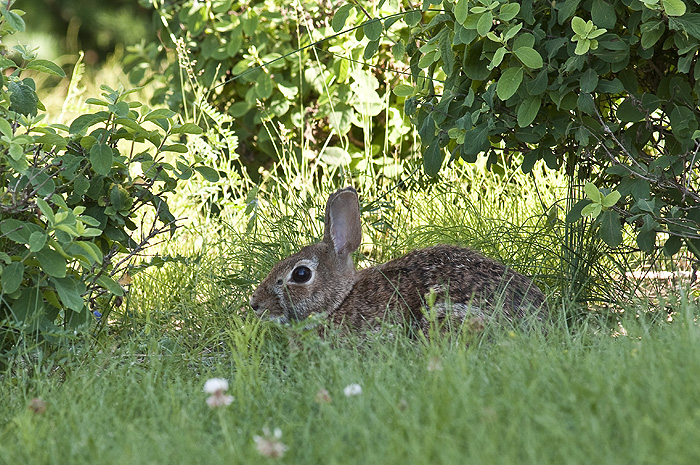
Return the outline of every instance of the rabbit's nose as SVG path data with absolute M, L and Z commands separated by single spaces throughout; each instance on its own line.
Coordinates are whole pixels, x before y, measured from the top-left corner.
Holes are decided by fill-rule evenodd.
M 249 301 L 250 308 L 251 307 L 254 311 L 255 313 L 259 315 L 261 310 L 261 306 L 260 305 L 252 296 Z

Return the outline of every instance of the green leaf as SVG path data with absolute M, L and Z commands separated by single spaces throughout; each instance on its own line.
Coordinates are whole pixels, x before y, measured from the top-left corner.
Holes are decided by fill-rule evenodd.
M 8 10 L 3 6 L 2 10 L 2 15 L 13 30 L 17 32 L 25 32 L 25 23 L 21 16 L 14 12 L 15 11 Z
M 571 21 L 571 26 L 574 33 L 582 37 L 586 37 L 587 33 L 586 28 L 586 21 L 581 18 L 577 16 L 574 16 Z
M 601 204 L 597 203 L 590 203 L 584 207 L 581 211 L 581 216 L 587 217 L 591 217 L 593 219 L 597 218 L 600 214 L 602 210 Z
M 610 208 L 614 206 L 619 200 L 621 197 L 621 195 L 617 190 L 613 191 L 609 194 L 604 197 L 601 203 L 601 205 L 605 208 Z
M 183 144 L 172 144 L 168 145 L 163 145 L 159 151 L 163 152 L 188 153 L 189 150 L 187 146 Z
M 392 47 L 392 53 L 397 60 L 402 61 L 405 57 L 405 45 L 403 41 L 399 40 Z M 346 71 L 345 76 L 347 75 L 347 71 L 349 67 L 346 60 L 341 61 L 341 69 L 344 69 Z M 343 80 L 339 78 L 339 81 L 345 80 L 343 76 Z
M 491 146 L 489 138 L 489 129 L 487 124 L 482 124 L 467 131 L 464 137 L 465 142 L 462 146 L 461 155 L 464 160 L 468 162 L 475 162 L 478 154 L 487 150 Z
M 61 301 L 68 309 L 78 312 L 83 311 L 85 304 L 81 292 L 84 285 L 81 286 L 74 277 L 58 278 L 53 277 L 51 280 L 55 287 Z
M 577 105 L 579 110 L 591 116 L 595 115 L 596 111 L 596 106 L 591 94 L 585 92 L 581 92 L 577 99 Z
M 661 0 L 661 3 L 665 12 L 669 16 L 683 16 L 686 11 L 686 7 L 685 3 L 681 0 Z
M 437 140 L 435 140 L 429 144 L 423 154 L 423 161 L 425 173 L 429 176 L 433 177 L 438 173 L 442 165 L 443 159 L 443 152 L 441 149 Z
M 375 18 L 365 23 L 363 27 L 363 31 L 365 35 L 370 41 L 374 41 L 379 39 L 383 30 L 382 24 L 380 20 Z
M 109 276 L 103 275 L 97 279 L 97 283 L 103 288 L 107 290 L 112 294 L 116 296 L 121 296 L 124 294 L 124 290 L 121 285 L 120 285 L 113 279 Z
M 446 75 L 451 75 L 455 62 L 455 54 L 452 49 L 452 42 L 450 39 L 450 34 L 442 34 L 438 44 L 441 57 L 443 61 L 443 69 Z
M 636 203 L 635 205 L 641 210 L 646 212 L 653 213 L 656 208 L 655 205 L 655 199 L 651 199 L 651 200 L 644 198 L 640 198 Z
M 538 114 L 541 104 L 541 98 L 538 96 L 530 96 L 521 102 L 517 110 L 517 118 L 518 126 L 525 127 L 532 123 Z
M 666 241 L 663 247 L 664 254 L 670 257 L 674 255 L 680 251 L 682 244 L 682 239 L 677 236 L 670 236 Z
M 8 68 L 14 68 L 17 66 L 15 62 L 8 58 L 4 56 L 0 55 L 0 70 L 4 70 Z
M 556 3 L 556 9 L 558 10 L 557 21 L 559 24 L 563 24 L 567 20 L 574 14 L 579 5 L 581 0 L 564 0 L 566 1 Z
M 93 114 L 82 115 L 76 118 L 71 124 L 69 128 L 69 134 L 77 134 L 81 133 L 88 128 L 94 125 L 107 120 L 109 116 L 109 112 L 102 111 L 97 113 Z
M 643 121 L 646 116 L 634 103 L 634 101 L 630 98 L 628 98 L 621 102 L 616 111 L 616 114 L 619 120 L 623 122 L 636 122 Z
M 35 231 L 30 234 L 29 241 L 30 252 L 35 252 L 39 251 L 44 248 L 45 243 L 46 244 L 48 236 L 47 236 L 46 232 L 42 231 Z
M 39 59 L 35 59 L 28 64 L 26 68 L 61 77 L 66 77 L 65 72 L 59 66 L 52 62 L 47 60 Z
M 591 47 L 591 41 L 587 39 L 582 39 L 577 42 L 577 44 L 574 53 L 577 55 L 583 55 L 587 53 L 590 49 Z
M 651 28 L 646 28 L 642 27 L 641 46 L 645 49 L 649 49 L 653 47 L 663 35 L 665 31 L 665 25 L 659 21 L 660 22 L 655 23 L 655 27 Z
M 258 100 L 263 100 L 267 99 L 271 96 L 274 89 L 274 84 L 271 78 L 267 74 L 263 74 L 255 81 L 255 89 Z
M 536 162 L 541 159 L 541 148 L 537 148 L 526 153 L 523 157 L 523 161 L 521 167 L 523 173 L 530 173 Z
M 210 182 L 216 182 L 220 179 L 219 172 L 212 168 L 205 166 L 198 166 L 194 169 L 201 174 L 204 179 Z
M 10 218 L 1 222 L 0 223 L 0 232 L 12 241 L 22 244 L 28 244 L 31 233 L 37 231 L 43 231 L 40 227 L 35 224 L 24 221 L 20 221 L 14 218 Z
M 432 65 L 439 57 L 437 52 L 438 51 L 434 50 L 427 53 L 421 57 L 418 63 L 419 68 L 425 69 Z
M 39 101 L 35 89 L 29 85 L 23 81 L 10 81 L 7 86 L 10 93 L 10 110 L 11 110 L 26 116 L 33 116 L 37 114 Z
M 95 172 L 101 175 L 107 175 L 111 169 L 113 161 L 113 153 L 111 148 L 105 144 L 99 144 L 99 143 L 92 146 L 90 150 L 90 161 Z
M 504 71 L 498 81 L 496 91 L 499 98 L 504 101 L 508 99 L 516 93 L 523 79 L 523 69 L 519 67 L 511 67 Z
M 51 225 L 54 221 L 54 214 L 52 209 L 48 203 L 44 199 L 40 198 L 36 198 L 35 201 L 38 207 L 42 213 L 48 220 Z
M 603 202 L 603 196 L 599 189 L 591 182 L 587 182 L 584 186 L 584 191 L 587 197 L 592 201 L 599 204 Z
M 202 128 L 196 124 L 192 123 L 187 123 L 180 125 L 175 125 L 171 130 L 171 134 L 179 134 L 183 133 L 197 135 L 202 134 L 203 132 Z
M 546 90 L 548 85 L 548 74 L 546 69 L 544 69 L 531 81 L 527 82 L 526 86 L 527 92 L 531 95 L 539 95 L 543 94 Z
M 572 223 L 579 220 L 582 215 L 582 210 L 587 206 L 591 204 L 591 201 L 587 199 L 582 199 L 577 202 L 569 211 L 566 216 L 566 223 Z
M 348 152 L 342 148 L 338 147 L 327 147 L 321 154 L 320 158 L 322 162 L 329 166 L 345 166 L 349 164 L 352 158 Z
M 612 210 L 608 210 L 603 212 L 599 218 L 600 222 L 600 236 L 607 245 L 613 248 L 618 246 L 622 241 L 622 235 L 620 217 L 618 213 Z
M 645 252 L 649 253 L 653 251 L 655 246 L 656 238 L 656 231 L 652 230 L 640 230 L 637 236 L 636 241 L 640 249 Z
M 400 84 L 393 88 L 392 90 L 395 95 L 399 97 L 407 97 L 412 95 L 415 91 L 415 87 L 410 85 L 404 84 Z
M 691 36 L 697 39 L 700 39 L 700 13 L 687 13 L 681 17 L 669 17 L 669 27 L 672 29 L 681 30 L 687 32 Z
M 412 11 L 407 11 L 404 15 L 404 19 L 406 23 L 409 27 L 413 27 L 415 26 L 421 21 L 422 17 L 422 12 L 419 10 L 410 10 Z
M 354 7 L 353 3 L 347 3 L 339 8 L 333 16 L 331 24 L 333 29 L 336 33 L 341 31 L 344 27 L 350 12 L 351 12 Z
M 144 121 L 153 121 L 164 118 L 167 119 L 172 118 L 177 115 L 174 111 L 167 109 L 158 109 L 150 112 L 144 117 Z
M 477 22 L 477 32 L 480 36 L 484 37 L 490 31 L 493 24 L 493 15 L 491 11 L 487 11 L 481 15 Z
M 130 109 L 128 103 L 123 101 L 113 104 L 109 104 L 108 107 L 109 111 L 121 118 L 124 118 L 128 116 Z
M 44 306 L 41 291 L 38 286 L 33 286 L 22 288 L 20 296 L 11 304 L 11 312 L 16 322 L 36 321 L 36 319 L 44 314 Z M 43 326 L 40 322 L 39 324 Z
M 13 132 L 12 128 L 10 124 L 6 119 L 2 118 L 0 118 L 0 133 L 10 139 L 14 138 L 13 137 Z
M 67 263 L 65 258 L 59 253 L 49 247 L 45 247 L 42 250 L 34 254 L 38 261 L 43 271 L 50 276 L 57 278 L 62 278 L 66 276 L 67 268 Z
M 611 80 L 606 80 L 604 79 L 600 80 L 597 87 L 597 91 L 600 93 L 616 94 L 620 93 L 624 91 L 624 87 L 622 83 L 618 78 L 615 78 Z
M 581 74 L 580 83 L 580 87 L 582 92 L 586 93 L 590 93 L 594 92 L 597 86 L 599 78 L 598 73 L 594 69 L 590 68 Z
M 644 215 L 644 223 L 640 229 L 637 236 L 637 243 L 640 249 L 646 252 L 653 252 L 656 244 L 656 236 L 659 225 L 651 215 Z
M 82 248 L 86 254 L 89 259 L 91 263 L 101 263 L 103 260 L 103 255 L 99 248 L 93 243 L 88 241 L 81 241 L 83 240 L 73 242 L 73 246 Z
M 21 262 L 13 262 L 2 269 L 2 276 L 0 282 L 2 285 L 2 294 L 11 294 L 18 290 L 23 280 L 24 266 Z
M 541 56 L 534 48 L 524 46 L 514 50 L 514 53 L 523 64 L 529 68 L 534 69 L 540 69 L 543 65 L 543 60 Z
M 490 64 L 486 67 L 490 70 L 497 67 L 501 64 L 507 50 L 505 47 L 499 47 L 495 52 L 492 59 Z
M 516 3 L 506 3 L 501 6 L 499 14 L 499 19 L 503 21 L 510 21 L 516 17 L 520 10 L 520 4 Z
M 369 41 L 366 46 L 364 50 L 363 55 L 364 59 L 368 60 L 374 56 L 377 52 L 379 47 L 379 40 L 375 40 L 373 41 Z
M 454 12 L 455 18 L 458 24 L 463 25 L 468 15 L 469 11 L 468 0 L 458 0 L 454 8 Z
M 424 145 L 430 145 L 433 141 L 435 137 L 435 123 L 432 115 L 428 115 L 424 120 L 418 132 Z
M 595 25 L 602 28 L 613 29 L 616 23 L 616 13 L 614 8 L 611 4 L 604 0 L 593 0 L 591 11 L 591 19 Z

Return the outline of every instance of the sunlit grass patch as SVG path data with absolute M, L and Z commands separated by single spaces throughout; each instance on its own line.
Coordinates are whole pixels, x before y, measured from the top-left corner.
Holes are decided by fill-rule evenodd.
M 546 336 L 495 330 L 488 343 L 470 346 L 438 344 L 426 346 L 404 338 L 372 341 L 369 346 L 333 345 L 313 337 L 300 344 L 263 342 L 267 339 L 232 339 L 242 332 L 227 328 L 219 336 L 227 350 L 207 360 L 202 346 L 183 353 L 139 355 L 139 348 L 126 344 L 116 351 L 103 350 L 84 359 L 74 373 L 60 380 L 41 373 L 19 376 L 15 385 L 4 378 L 0 391 L 3 404 L 0 455 L 2 463 L 55 463 L 56 458 L 73 463 L 94 463 L 95 457 L 110 463 L 212 462 L 263 463 L 281 453 L 291 463 L 531 463 L 695 463 L 699 454 L 693 442 L 700 432 L 700 411 L 694 403 L 700 360 L 696 348 L 700 335 L 693 321 L 651 328 L 633 320 L 626 322 L 629 336 L 614 338 L 602 333 L 571 334 L 557 327 Z M 228 379 L 231 403 L 211 409 L 202 386 L 210 378 Z M 45 409 L 36 409 L 36 397 L 45 402 Z

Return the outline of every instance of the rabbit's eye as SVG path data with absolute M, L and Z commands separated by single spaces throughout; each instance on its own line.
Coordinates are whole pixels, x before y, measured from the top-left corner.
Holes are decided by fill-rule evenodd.
M 312 271 L 308 267 L 304 266 L 299 266 L 293 270 L 291 277 L 294 282 L 299 283 L 304 283 L 310 280 L 312 275 Z

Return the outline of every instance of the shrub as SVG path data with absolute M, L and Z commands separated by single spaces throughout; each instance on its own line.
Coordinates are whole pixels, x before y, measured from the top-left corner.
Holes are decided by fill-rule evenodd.
M 551 169 L 563 169 L 575 180 L 592 182 L 586 190 L 587 196 L 568 213 L 568 221 L 577 221 L 582 213 L 594 219 L 600 236 L 611 248 L 620 245 L 626 228 L 634 233 L 638 249 L 647 252 L 662 250 L 672 256 L 684 246 L 700 259 L 700 200 L 697 171 L 700 142 L 700 92 L 698 88 L 700 36 L 700 5 L 682 0 L 566 0 L 559 2 L 492 0 L 426 0 L 420 10 L 408 9 L 401 20 L 410 28 L 410 35 L 391 34 L 394 17 L 372 19 L 383 25 L 382 34 L 394 36 L 395 50 L 408 55 L 413 85 L 396 86 L 395 94 L 406 97 L 405 109 L 419 131 L 424 148 L 423 157 L 425 172 L 435 175 L 447 159 L 473 162 L 483 153 L 491 164 L 501 161 L 520 163 L 525 173 L 540 159 Z M 337 12 L 338 31 L 345 22 L 350 4 Z M 371 40 L 365 44 L 365 53 L 376 47 Z
M 125 292 L 118 281 L 132 258 L 145 249 L 158 234 L 175 231 L 175 220 L 166 203 L 166 195 L 175 189 L 178 179 L 185 179 L 193 175 L 193 167 L 182 155 L 189 151 L 184 143 L 186 134 L 197 134 L 202 131 L 195 124 L 177 124 L 175 113 L 167 109 L 152 110 L 137 102 L 127 101 L 132 91 L 102 86 L 102 97 L 86 100 L 99 111 L 81 115 L 68 125 L 43 123 L 45 115 L 29 70 L 65 77 L 62 69 L 50 61 L 38 59 L 35 52 L 24 46 L 14 46 L 14 61 L 4 43 L 0 45 L 0 69 L 2 76 L 0 101 L 0 356 L 23 342 L 58 342 L 67 329 L 72 331 L 89 321 L 88 305 L 102 294 L 120 296 Z M 8 10 L 3 4 L 1 8 L 0 36 L 25 28 L 19 11 Z M 150 220 L 143 216 L 152 211 Z
M 392 83 L 397 81 L 397 65 L 389 54 L 388 41 L 374 41 L 377 58 L 369 62 L 356 47 L 366 33 L 376 36 L 376 28 L 360 28 L 353 34 L 334 34 L 331 25 L 332 3 L 320 2 L 287 4 L 271 0 L 247 2 L 224 0 L 209 2 L 167 0 L 163 2 L 145 2 L 154 8 L 155 23 L 161 25 L 158 41 L 131 48 L 125 61 L 133 83 L 158 81 L 154 102 L 167 104 L 171 109 L 191 114 L 197 112 L 201 101 L 207 100 L 216 110 L 236 119 L 228 128 L 238 137 L 237 153 L 229 153 L 230 160 L 240 158 L 254 177 L 260 165 L 268 167 L 281 156 L 293 156 L 312 166 L 363 169 L 370 165 L 383 175 L 393 178 L 400 173 L 400 160 L 412 154 L 412 141 L 400 110 L 401 101 L 389 92 Z M 396 4 L 386 4 L 377 10 L 387 14 L 396 13 Z M 291 147 L 280 148 L 288 140 Z

